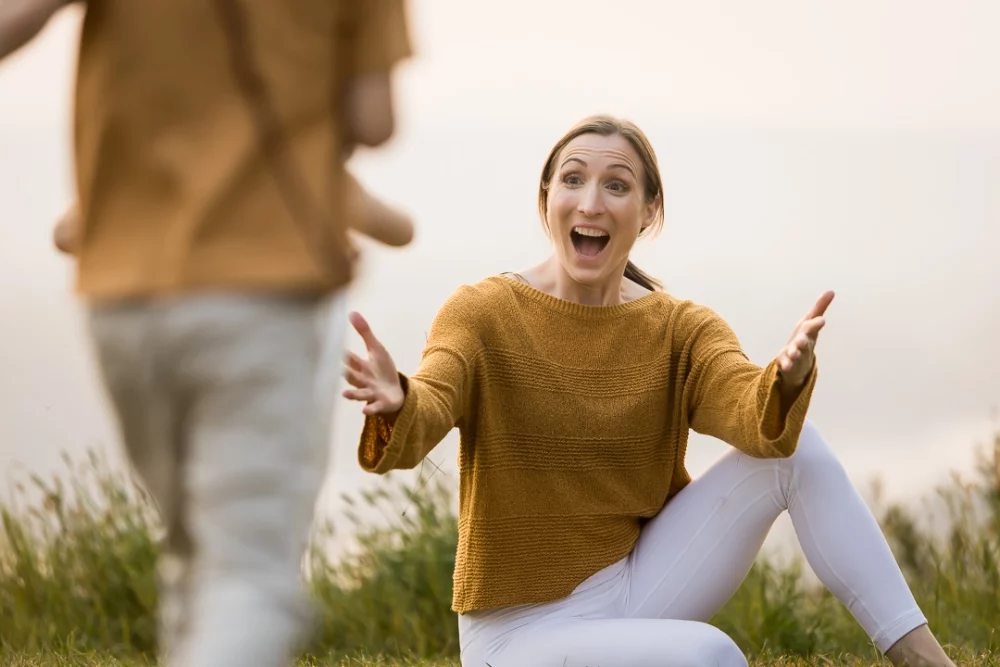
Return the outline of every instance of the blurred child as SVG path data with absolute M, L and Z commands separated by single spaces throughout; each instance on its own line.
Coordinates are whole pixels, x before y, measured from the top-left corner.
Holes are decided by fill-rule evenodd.
M 346 295 L 355 270 L 349 228 L 400 246 L 413 235 L 407 219 L 369 196 L 346 175 L 344 160 L 354 146 L 380 147 L 394 135 L 393 67 L 410 55 L 404 0 L 86 0 L 73 102 L 75 206 L 54 231 L 56 245 L 75 256 L 77 292 L 85 301 L 100 374 L 115 412 L 127 456 L 154 501 L 166 530 L 159 562 L 161 664 L 173 667 L 276 667 L 287 664 L 310 616 L 301 571 L 316 499 L 327 469 L 333 378 L 341 366 L 346 322 Z M 67 0 L 1 0 L 0 5 L 0 60 L 32 40 Z

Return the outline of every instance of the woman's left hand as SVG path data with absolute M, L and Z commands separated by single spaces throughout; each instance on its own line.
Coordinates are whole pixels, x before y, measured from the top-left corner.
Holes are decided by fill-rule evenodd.
M 788 343 L 779 353 L 776 358 L 783 383 L 787 383 L 789 388 L 799 388 L 809 375 L 815 362 L 815 347 L 819 332 L 825 324 L 824 314 L 834 297 L 834 291 L 828 291 L 821 295 L 811 311 L 799 321 Z

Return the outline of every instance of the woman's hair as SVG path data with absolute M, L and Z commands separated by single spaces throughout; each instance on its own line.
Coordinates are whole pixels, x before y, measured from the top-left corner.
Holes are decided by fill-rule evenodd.
M 632 146 L 642 161 L 645 176 L 644 191 L 644 199 L 647 204 L 651 204 L 659 198 L 660 202 L 654 222 L 641 230 L 640 237 L 649 232 L 655 234 L 662 228 L 664 221 L 662 201 L 663 195 L 663 185 L 655 153 L 645 134 L 633 123 L 606 115 L 596 115 L 584 119 L 568 131 L 552 148 L 546 160 L 541 176 L 539 185 L 538 204 L 543 226 L 548 234 L 550 231 L 547 218 L 548 191 L 555 167 L 555 162 L 563 148 L 573 139 L 586 134 L 596 134 L 604 137 L 619 135 L 625 138 Z M 629 260 L 624 271 L 625 277 L 650 290 L 662 290 L 662 283 L 640 269 Z

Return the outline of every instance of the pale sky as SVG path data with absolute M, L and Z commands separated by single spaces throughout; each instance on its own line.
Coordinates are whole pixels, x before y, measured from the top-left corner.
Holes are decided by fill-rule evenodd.
M 990 435 L 991 410 L 1000 403 L 1000 85 L 999 4 L 992 0 L 803 2 L 776 0 L 606 2 L 422 0 L 410 4 L 416 57 L 399 71 L 400 131 L 389 147 L 356 157 L 353 167 L 370 188 L 416 215 L 418 240 L 404 251 L 365 246 L 365 263 L 353 293 L 354 307 L 367 315 L 403 371 L 414 371 L 429 323 L 438 307 L 457 285 L 538 262 L 548 250 L 534 210 L 537 179 L 546 151 L 581 116 L 608 111 L 637 121 L 651 137 L 666 179 L 666 229 L 661 237 L 636 247 L 635 259 L 679 296 L 708 304 L 729 320 L 753 360 L 763 364 L 783 345 L 794 324 L 825 288 L 838 291 L 819 344 L 820 379 L 810 413 L 860 486 L 880 474 L 895 497 L 923 495 L 951 469 L 968 470 L 975 446 Z M 53 218 L 71 201 L 70 102 L 79 13 L 69 9 L 32 46 L 0 66 L 0 417 L 0 474 L 52 470 L 62 449 L 78 456 L 89 446 L 117 453 L 118 442 L 93 367 L 78 301 L 71 291 L 72 265 L 49 247 Z M 362 418 L 356 405 L 339 401 L 325 508 L 336 512 L 336 496 L 375 481 L 358 469 L 354 452 Z M 698 474 L 726 449 L 718 441 L 693 437 L 688 468 Z M 455 433 L 431 457 L 454 475 Z

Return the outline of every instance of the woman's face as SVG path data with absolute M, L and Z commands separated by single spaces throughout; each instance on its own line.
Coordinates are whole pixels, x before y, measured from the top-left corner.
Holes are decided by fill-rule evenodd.
M 653 220 L 654 208 L 644 201 L 644 173 L 640 159 L 630 142 L 620 135 L 606 136 L 586 134 L 575 138 L 566 145 L 557 157 L 548 191 L 546 215 L 551 236 L 561 265 L 574 281 L 581 284 L 596 285 L 621 277 L 633 246 L 641 230 Z

